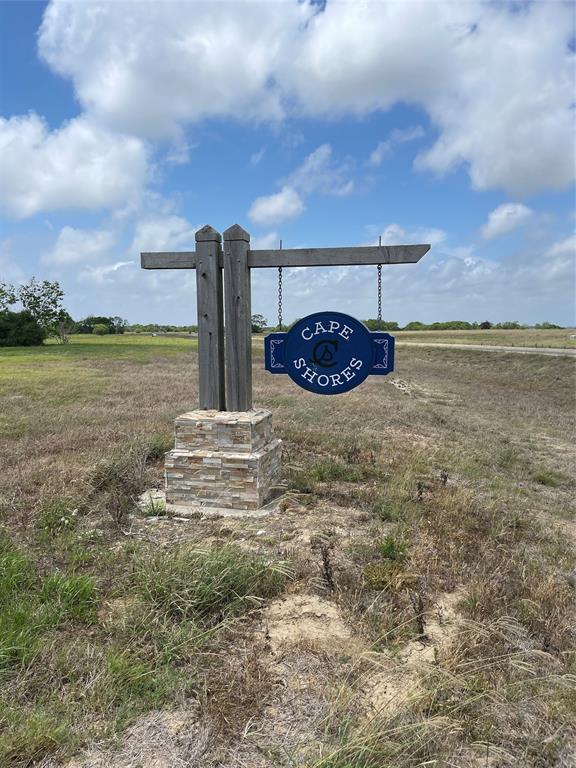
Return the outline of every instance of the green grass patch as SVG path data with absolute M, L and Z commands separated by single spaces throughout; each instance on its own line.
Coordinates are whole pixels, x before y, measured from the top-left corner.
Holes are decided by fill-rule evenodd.
M 3 538 L 0 551 L 0 766 L 22 766 L 55 753 L 64 758 L 88 740 L 109 736 L 128 725 L 138 715 L 204 690 L 212 654 L 204 652 L 218 642 L 217 635 L 237 618 L 282 591 L 291 574 L 287 564 L 251 554 L 231 545 L 206 549 L 187 547 L 159 553 L 134 542 L 115 552 L 116 564 L 108 559 L 98 561 L 102 584 L 97 593 L 93 577 L 61 570 L 43 574 L 36 571 L 31 557 Z M 56 536 L 55 543 L 81 537 L 78 531 Z M 114 578 L 119 568 L 123 578 Z
M 402 562 L 406 556 L 407 544 L 392 534 L 387 534 L 383 541 L 378 544 L 378 550 L 382 557 L 386 559 Z
M 210 550 L 185 547 L 170 553 L 155 554 L 142 560 L 136 568 L 136 579 L 141 596 L 158 611 L 178 620 L 192 621 L 204 628 L 209 629 L 248 609 L 261 604 L 263 598 L 274 596 L 280 592 L 290 574 L 288 564 L 281 562 L 272 563 L 263 558 L 247 554 L 235 546 L 228 545 Z
M 531 479 L 538 484 L 551 487 L 559 487 L 567 478 L 559 472 L 543 467 L 534 470 L 531 474 Z
M 69 621 L 90 623 L 94 620 L 97 600 L 94 582 L 87 576 L 56 572 L 43 576 L 36 573 L 29 557 L 3 537 L 0 541 L 0 668 L 29 663 L 49 634 L 58 627 Z

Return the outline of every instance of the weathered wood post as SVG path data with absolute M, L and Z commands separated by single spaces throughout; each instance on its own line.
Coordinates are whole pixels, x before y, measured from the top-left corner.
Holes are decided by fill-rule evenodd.
M 225 232 L 224 253 L 221 246 L 221 235 L 209 225 L 196 232 L 196 251 L 193 262 L 197 272 L 198 320 L 199 408 L 175 418 L 175 449 L 165 454 L 166 501 L 184 512 L 186 507 L 208 510 L 258 510 L 269 500 L 280 477 L 281 441 L 273 437 L 270 411 L 252 408 L 251 302 L 250 273 L 248 262 L 250 236 L 240 226 L 234 225 Z M 225 301 L 223 295 L 222 269 L 224 273 Z M 224 303 L 226 344 L 224 346 Z
M 248 261 L 250 235 L 237 224 L 224 231 L 224 256 L 223 260 L 225 291 L 226 364 L 226 405 L 228 410 L 244 412 L 252 409 L 252 344 L 251 321 L 251 289 L 250 272 Z
M 225 398 L 224 330 L 223 319 L 223 295 L 221 262 L 221 234 L 211 227 L 207 225 L 196 232 L 196 269 L 197 291 L 198 333 L 199 397 L 199 410 L 226 410 Z

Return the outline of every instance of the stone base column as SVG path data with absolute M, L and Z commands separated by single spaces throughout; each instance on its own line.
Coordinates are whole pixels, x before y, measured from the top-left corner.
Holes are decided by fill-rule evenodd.
M 280 480 L 281 468 L 281 441 L 273 436 L 271 412 L 263 409 L 254 409 L 247 412 L 230 412 L 210 410 L 198 410 L 183 414 L 175 420 L 175 449 L 166 454 L 165 465 L 166 503 L 179 506 L 210 507 L 244 510 L 257 510 L 270 500 Z

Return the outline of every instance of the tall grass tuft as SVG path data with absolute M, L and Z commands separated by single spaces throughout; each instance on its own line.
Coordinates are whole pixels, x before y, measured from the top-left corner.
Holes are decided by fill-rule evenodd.
M 271 562 L 260 556 L 249 554 L 232 545 L 207 549 L 198 549 L 182 547 L 172 552 L 164 552 L 145 557 L 137 563 L 135 575 L 141 596 L 157 609 L 178 620 L 192 620 L 206 629 L 216 626 L 251 607 L 259 605 L 263 598 L 278 595 L 291 573 L 286 562 Z

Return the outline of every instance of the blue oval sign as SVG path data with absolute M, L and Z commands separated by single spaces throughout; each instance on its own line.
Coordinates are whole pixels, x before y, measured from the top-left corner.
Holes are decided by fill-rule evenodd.
M 305 389 L 318 394 L 339 394 L 349 391 L 363 382 L 371 372 L 374 360 L 374 350 L 371 334 L 361 322 L 345 314 L 336 312 L 322 312 L 313 314 L 298 321 L 286 335 L 284 354 L 284 363 L 286 371 L 295 383 Z

